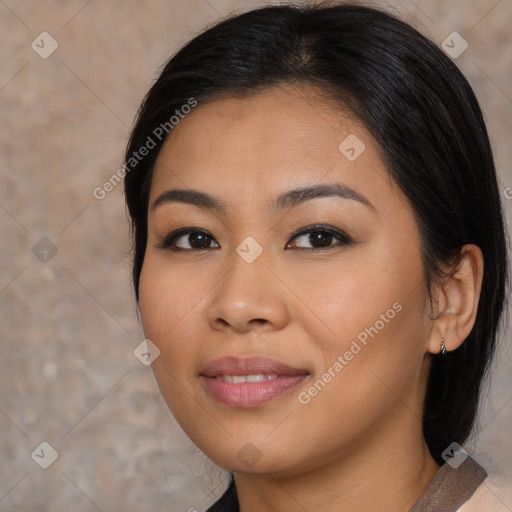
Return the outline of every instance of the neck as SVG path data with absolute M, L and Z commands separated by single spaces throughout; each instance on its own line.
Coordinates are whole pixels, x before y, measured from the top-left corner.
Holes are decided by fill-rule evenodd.
M 285 476 L 278 474 L 234 474 L 241 512 L 303 512 L 313 510 L 317 512 L 326 512 L 334 510 L 341 512 L 366 512 L 370 510 L 379 510 L 385 512 L 407 511 L 418 499 L 431 482 L 439 467 L 430 454 L 424 440 L 419 422 L 415 419 L 414 429 L 401 430 L 402 436 L 396 436 L 397 429 L 388 429 L 390 435 L 380 432 L 378 440 L 367 442 L 348 453 L 344 453 L 328 464 L 298 473 L 288 471 Z

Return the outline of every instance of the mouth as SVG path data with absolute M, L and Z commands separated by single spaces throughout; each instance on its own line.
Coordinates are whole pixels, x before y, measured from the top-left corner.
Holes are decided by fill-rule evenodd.
M 309 376 L 309 372 L 304 369 L 295 368 L 275 360 L 262 357 L 250 357 L 246 358 L 232 357 L 224 357 L 208 364 L 203 370 L 200 375 L 211 397 L 220 402 L 233 407 L 249 408 L 259 406 L 285 395 L 296 388 Z

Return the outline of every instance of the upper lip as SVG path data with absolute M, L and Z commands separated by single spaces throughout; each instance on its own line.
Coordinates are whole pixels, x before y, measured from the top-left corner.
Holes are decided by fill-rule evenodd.
M 289 376 L 310 374 L 307 370 L 300 368 L 295 368 L 276 360 L 265 357 L 241 357 L 230 356 L 217 359 L 207 364 L 202 370 L 201 375 L 208 377 L 215 377 L 219 375 L 243 375 L 266 374 L 273 374 Z

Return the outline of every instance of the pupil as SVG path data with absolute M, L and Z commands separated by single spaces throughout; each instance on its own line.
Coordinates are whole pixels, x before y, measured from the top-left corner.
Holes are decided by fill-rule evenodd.
M 316 231 L 318 232 L 314 232 L 315 234 L 311 233 L 310 236 L 310 243 L 315 246 L 315 242 L 317 242 L 317 246 L 324 247 L 330 246 L 332 242 L 332 237 L 333 235 L 329 233 L 321 231 Z
M 209 244 L 208 242 L 208 238 L 206 235 L 199 233 L 195 234 L 191 234 L 190 237 L 189 241 L 191 246 L 197 248 L 208 248 Z M 198 243 L 193 243 L 196 242 Z

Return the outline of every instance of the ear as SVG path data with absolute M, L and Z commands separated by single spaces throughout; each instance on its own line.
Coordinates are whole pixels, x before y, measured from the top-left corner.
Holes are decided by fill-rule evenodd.
M 433 296 L 437 296 L 437 312 L 428 345 L 428 351 L 436 354 L 440 352 L 442 342 L 447 351 L 454 350 L 460 346 L 469 334 L 475 323 L 482 284 L 484 263 L 481 249 L 473 244 L 467 244 L 461 250 L 460 261 L 456 268 L 433 292 Z

